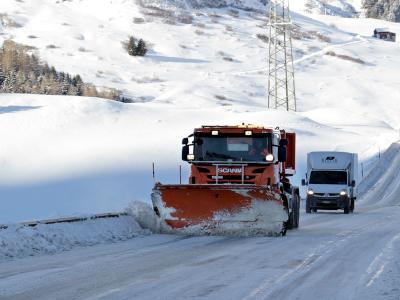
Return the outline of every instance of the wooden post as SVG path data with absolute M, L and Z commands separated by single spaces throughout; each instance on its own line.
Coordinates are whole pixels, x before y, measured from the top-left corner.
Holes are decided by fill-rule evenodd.
M 152 174 L 153 180 L 155 183 L 155 164 L 153 161 L 152 166 Z

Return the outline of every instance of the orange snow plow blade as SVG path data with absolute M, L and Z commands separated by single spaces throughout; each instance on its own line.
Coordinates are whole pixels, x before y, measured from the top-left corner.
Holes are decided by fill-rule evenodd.
M 283 222 L 287 221 L 288 216 L 279 195 L 264 187 L 257 186 L 231 185 L 165 185 L 157 184 L 153 190 L 152 197 L 153 206 L 156 213 L 169 228 L 175 230 L 184 230 L 190 227 L 203 228 L 223 228 L 222 231 L 245 228 L 256 228 L 268 232 L 281 233 Z

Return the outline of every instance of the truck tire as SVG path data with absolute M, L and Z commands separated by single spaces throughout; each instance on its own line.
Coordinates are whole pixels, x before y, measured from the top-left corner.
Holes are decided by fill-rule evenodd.
M 312 212 L 315 213 L 317 213 L 318 209 L 316 208 L 312 208 Z
M 294 212 L 290 212 L 289 214 L 289 218 L 286 225 L 286 228 L 289 230 L 293 229 L 295 224 L 293 223 L 295 222 L 294 219 Z
M 309 199 L 307 197 L 306 202 L 306 213 L 309 213 L 307 214 L 311 213 L 311 204 Z
M 285 209 L 288 215 L 288 219 L 283 225 L 282 235 L 284 236 L 285 235 L 287 230 L 289 230 L 293 228 L 293 211 L 290 212 L 289 210 L 289 206 L 287 197 L 284 195 L 282 195 L 282 199 L 284 204 Z
M 287 222 L 283 222 L 282 226 L 281 235 L 282 236 L 286 236 L 287 230 Z
M 350 203 L 349 199 L 347 199 L 344 204 L 344 214 L 349 214 L 350 210 Z
M 295 200 L 296 198 L 295 204 L 296 202 L 295 213 L 295 228 L 298 228 L 299 227 L 300 211 L 300 198 L 298 194 L 295 194 Z

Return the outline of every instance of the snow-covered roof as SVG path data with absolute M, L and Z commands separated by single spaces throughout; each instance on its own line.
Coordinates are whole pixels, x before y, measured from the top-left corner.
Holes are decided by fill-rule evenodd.
M 384 32 L 394 32 L 392 31 L 388 28 L 375 28 L 375 31 L 379 33 Z

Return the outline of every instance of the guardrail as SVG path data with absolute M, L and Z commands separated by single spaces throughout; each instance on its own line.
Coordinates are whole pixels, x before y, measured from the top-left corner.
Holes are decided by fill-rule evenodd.
M 41 220 L 37 221 L 29 221 L 15 224 L 18 225 L 26 226 L 30 227 L 34 227 L 40 224 L 51 225 L 49 224 L 70 223 L 81 222 L 98 219 L 115 218 L 116 218 L 129 215 L 125 212 L 121 213 L 107 213 L 99 214 L 83 217 L 70 217 L 54 219 Z M 3 230 L 9 228 L 9 225 L 1 225 L 0 223 L 0 230 Z

